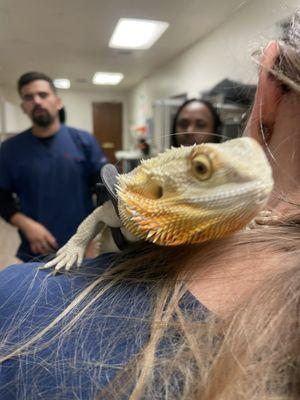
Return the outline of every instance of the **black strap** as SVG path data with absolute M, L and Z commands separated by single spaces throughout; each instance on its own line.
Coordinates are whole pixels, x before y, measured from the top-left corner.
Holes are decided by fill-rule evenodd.
M 120 228 L 116 228 L 110 227 L 113 239 L 119 250 L 123 250 L 129 245 L 129 241 L 125 238 Z
M 111 164 L 107 164 L 102 167 L 101 172 L 101 178 L 104 186 L 108 194 L 110 200 L 111 200 L 117 214 L 119 216 L 118 206 L 118 202 L 116 190 L 117 178 L 118 172 L 115 166 Z M 120 250 L 124 250 L 129 243 L 123 234 L 120 228 L 115 228 L 111 227 L 111 232 L 115 243 Z
M 118 207 L 118 202 L 116 190 L 118 171 L 114 165 L 110 164 L 107 164 L 102 167 L 101 172 L 100 171 L 102 181 L 108 193 L 109 197 L 113 204 L 118 216 L 119 216 Z

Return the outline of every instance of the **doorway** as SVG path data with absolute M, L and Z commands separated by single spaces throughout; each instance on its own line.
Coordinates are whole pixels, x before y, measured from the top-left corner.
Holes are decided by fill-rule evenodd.
M 116 164 L 115 152 L 122 149 L 122 103 L 118 102 L 98 102 L 92 104 L 93 110 L 93 128 L 95 137 L 102 148 L 110 163 Z

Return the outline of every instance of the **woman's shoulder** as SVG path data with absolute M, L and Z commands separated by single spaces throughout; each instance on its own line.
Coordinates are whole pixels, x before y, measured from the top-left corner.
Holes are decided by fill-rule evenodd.
M 39 283 L 37 282 L 42 280 L 42 276 L 46 274 L 39 270 L 40 263 L 25 263 L 23 264 L 18 264 L 12 265 L 6 268 L 0 272 L 0 303 L 2 306 L 8 302 L 13 298 L 17 298 L 22 296 L 22 294 L 25 290 L 28 291 L 28 289 L 24 289 L 31 283 L 31 288 Z
M 38 263 L 26 263 L 13 265 L 6 268 L 0 272 L 0 312 L 2 316 L 23 312 L 34 305 L 37 307 L 48 307 L 55 306 L 56 309 L 65 307 L 77 294 L 91 283 L 106 267 L 108 263 L 107 257 L 100 257 L 97 259 L 86 263 L 75 273 L 72 271 L 68 273 L 61 273 L 54 275 L 50 269 L 39 269 L 44 264 Z

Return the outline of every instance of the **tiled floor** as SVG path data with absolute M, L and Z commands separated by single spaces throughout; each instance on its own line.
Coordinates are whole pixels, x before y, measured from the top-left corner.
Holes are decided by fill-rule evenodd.
M 17 262 L 20 262 L 15 256 L 19 243 L 19 237 L 16 229 L 12 226 L 8 224 L 2 219 L 0 217 L 0 269 Z

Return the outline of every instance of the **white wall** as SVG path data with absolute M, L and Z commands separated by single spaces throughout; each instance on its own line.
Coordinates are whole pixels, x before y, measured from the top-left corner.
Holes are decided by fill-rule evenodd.
M 5 133 L 14 133 L 18 132 L 28 126 L 27 120 L 25 116 L 21 111 L 18 104 L 16 102 L 8 100 L 5 89 L 2 87 L 0 87 L 0 124 L 1 142 L 6 137 Z
M 21 102 L 19 97 L 16 91 L 10 88 L 2 87 L 3 111 L 3 126 L 5 133 L 17 133 L 28 128 L 30 126 L 30 122 L 26 115 L 23 112 L 20 107 Z
M 124 92 L 106 92 L 102 91 L 96 92 L 68 91 L 62 89 L 59 93 L 65 106 L 67 115 L 67 124 L 93 132 L 92 102 L 121 102 L 123 105 L 123 137 L 125 141 L 122 146 L 126 146 L 128 121 L 128 114 L 127 97 Z
M 4 100 L 3 91 L 2 87 L 0 85 L 0 136 L 1 134 L 4 130 L 4 128 L 3 123 L 4 125 L 3 116 L 4 111 L 3 108 Z
M 152 116 L 152 101 L 185 93 L 190 97 L 199 96 L 199 91 L 206 91 L 223 79 L 228 78 L 246 83 L 256 83 L 257 67 L 251 60 L 251 54 L 262 46 L 278 32 L 276 22 L 291 14 L 299 4 L 298 0 L 254 0 L 243 6 L 243 1 L 239 11 L 210 34 L 154 73 L 131 90 L 129 94 L 129 118 L 130 124 L 137 125 L 145 123 L 145 119 Z

